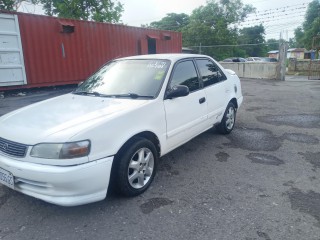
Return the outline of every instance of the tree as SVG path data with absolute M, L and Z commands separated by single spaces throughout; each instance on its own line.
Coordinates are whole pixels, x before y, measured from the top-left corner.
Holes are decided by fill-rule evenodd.
M 218 59 L 221 59 L 232 56 L 239 51 L 243 54 L 243 51 L 229 47 L 215 47 L 218 45 L 230 45 L 237 44 L 238 31 L 234 25 L 244 20 L 248 14 L 254 11 L 254 8 L 250 5 L 245 5 L 239 0 L 221 0 L 217 2 L 214 0 L 209 0 L 205 6 L 201 6 L 193 11 L 190 17 L 190 23 L 182 29 L 183 37 L 183 45 L 188 47 L 197 46 L 197 50 L 200 50 L 200 44 L 202 45 L 201 52 L 205 54 L 210 55 Z M 214 47 L 207 47 L 212 46 Z
M 276 39 L 271 38 L 273 39 L 268 39 L 266 42 L 267 46 L 266 44 L 267 48 L 267 52 L 277 50 L 279 50 L 279 38 L 278 40 Z
M 184 13 L 176 14 L 178 13 L 168 13 L 166 17 L 163 18 L 159 21 L 155 21 L 150 23 L 150 25 L 148 25 L 148 27 L 157 29 L 168 30 L 177 31 L 181 31 L 183 27 L 187 26 L 189 23 L 189 15 L 188 15 Z
M 302 26 L 295 29 L 295 41 L 298 47 L 304 47 L 308 49 L 312 49 L 312 45 L 313 37 L 320 35 L 320 1 L 318 0 L 313 0 L 313 1 L 309 3 L 308 8 L 306 12 L 305 19 Z
M 23 2 L 28 0 L 1 0 L 0 3 L 0 10 L 14 11 L 18 11 L 16 10 L 18 9 L 22 2 Z M 37 1 L 35 0 L 32 0 L 30 1 L 27 2 L 35 3 Z
M 101 22 L 111 22 L 115 23 L 120 21 L 120 18 L 123 11 L 123 6 L 120 2 L 116 2 L 109 0 L 101 0 L 103 1 L 95 0 L 37 0 L 42 4 L 46 14 L 50 16 L 56 16 L 60 17 L 76 19 L 85 20 L 91 20 Z
M 297 27 L 299 28 L 295 29 L 294 33 L 295 37 L 293 41 L 292 41 L 294 44 L 293 48 L 294 47 L 304 47 L 304 35 L 305 35 L 303 30 L 302 27 Z
M 120 21 L 121 15 L 123 11 L 123 5 L 119 2 L 111 0 L 51 0 L 0 0 L 0 10 L 18 11 L 17 10 L 23 1 L 30 2 L 33 4 L 37 4 L 41 3 L 46 14 L 46 15 L 53 16 L 76 19 L 85 20 L 91 20 L 101 22 L 109 22 L 116 23 Z
M 258 44 L 256 45 L 245 46 L 241 47 L 246 53 L 246 56 L 250 56 L 254 57 L 265 56 L 267 52 L 267 47 L 266 49 L 264 34 L 265 36 L 265 30 L 264 26 L 260 24 L 256 26 L 244 28 L 240 30 L 240 34 L 238 40 L 238 44 Z

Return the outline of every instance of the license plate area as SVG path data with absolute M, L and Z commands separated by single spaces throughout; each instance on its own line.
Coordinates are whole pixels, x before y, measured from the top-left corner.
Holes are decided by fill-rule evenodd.
M 0 169 L 0 183 L 7 186 L 8 187 L 14 189 L 14 176 L 10 172 L 5 170 L 1 168 Z

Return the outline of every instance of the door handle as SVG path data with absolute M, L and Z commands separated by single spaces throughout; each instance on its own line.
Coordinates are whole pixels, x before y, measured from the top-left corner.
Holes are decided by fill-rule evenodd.
M 201 98 L 200 97 L 199 102 L 200 104 L 204 103 L 206 101 L 205 97 Z

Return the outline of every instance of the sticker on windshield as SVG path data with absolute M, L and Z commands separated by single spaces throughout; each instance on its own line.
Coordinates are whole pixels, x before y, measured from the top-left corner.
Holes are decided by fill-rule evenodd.
M 154 77 L 155 80 L 161 81 L 163 78 L 165 74 L 165 71 L 161 70 L 157 72 L 156 73 Z
M 164 61 L 153 61 L 149 63 L 148 62 L 147 68 L 152 68 L 161 69 L 165 67 L 167 63 Z

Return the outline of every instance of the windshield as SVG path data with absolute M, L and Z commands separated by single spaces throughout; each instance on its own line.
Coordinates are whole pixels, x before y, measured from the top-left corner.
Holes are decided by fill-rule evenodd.
M 72 93 L 77 94 L 83 94 L 96 96 L 115 97 L 130 97 L 134 98 L 143 97 L 154 98 L 159 92 L 167 72 L 170 64 L 170 60 L 159 60 L 155 59 L 151 60 L 136 60 L 122 60 L 111 62 L 104 66 L 100 70 L 90 77 Z

